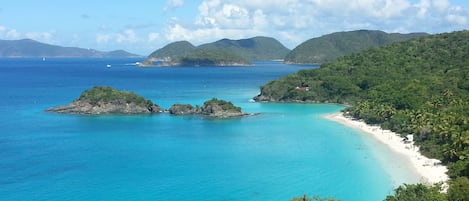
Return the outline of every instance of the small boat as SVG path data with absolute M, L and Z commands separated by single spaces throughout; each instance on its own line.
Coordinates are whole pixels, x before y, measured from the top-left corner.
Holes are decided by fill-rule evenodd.
M 109 64 L 106 65 L 107 68 L 111 68 L 111 65 Z

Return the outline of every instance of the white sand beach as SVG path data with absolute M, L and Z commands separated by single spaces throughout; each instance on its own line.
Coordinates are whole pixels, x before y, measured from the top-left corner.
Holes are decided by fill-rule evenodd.
M 352 128 L 357 129 L 364 132 L 368 134 L 387 146 L 392 152 L 398 153 L 408 158 L 412 165 L 415 170 L 423 180 L 422 183 L 432 184 L 441 182 L 446 183 L 448 180 L 447 169 L 445 166 L 441 165 L 439 160 L 434 159 L 430 159 L 420 154 L 418 147 L 413 145 L 413 142 L 404 143 L 404 139 L 395 133 L 391 131 L 382 129 L 378 126 L 369 125 L 361 121 L 354 120 L 350 118 L 345 117 L 342 113 L 334 113 L 324 116 L 328 119 L 342 124 Z

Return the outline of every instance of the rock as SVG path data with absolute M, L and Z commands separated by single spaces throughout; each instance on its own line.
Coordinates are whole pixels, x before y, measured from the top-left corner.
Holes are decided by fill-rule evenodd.
M 219 100 L 214 98 L 208 101 L 206 101 L 202 107 L 195 107 L 189 104 L 174 104 L 169 110 L 169 114 L 180 115 L 200 115 L 205 117 L 214 118 L 226 118 L 239 117 L 248 115 L 247 113 L 243 113 L 240 107 L 237 107 L 232 104 L 233 103 L 222 100 Z
M 179 115 L 190 115 L 200 113 L 200 108 L 198 107 L 193 107 L 192 105 L 188 104 L 173 104 L 168 110 L 170 114 Z
M 104 114 L 149 114 L 162 112 L 162 108 L 148 100 L 131 92 L 119 91 L 109 87 L 95 87 L 82 93 L 78 99 L 67 105 L 52 108 L 45 110 L 48 112 L 53 112 L 67 114 L 99 115 Z

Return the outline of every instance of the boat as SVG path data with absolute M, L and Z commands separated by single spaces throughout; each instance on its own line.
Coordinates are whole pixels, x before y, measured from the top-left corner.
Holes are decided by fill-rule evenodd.
M 109 64 L 106 65 L 107 68 L 111 68 L 111 65 Z

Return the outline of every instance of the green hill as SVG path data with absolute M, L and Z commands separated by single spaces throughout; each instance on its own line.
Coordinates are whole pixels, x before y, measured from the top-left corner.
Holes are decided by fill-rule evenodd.
M 211 43 L 204 44 L 197 47 L 186 41 L 182 41 L 171 43 L 157 50 L 150 54 L 144 64 L 149 66 L 151 61 L 163 61 L 163 65 L 178 65 L 185 62 L 181 62 L 183 57 L 187 59 L 197 57 L 197 62 L 194 60 L 185 63 L 211 63 L 214 65 L 225 63 L 220 61 L 228 61 L 232 64 L 248 64 L 252 61 L 259 60 L 266 60 L 283 59 L 290 50 L 288 49 L 275 39 L 267 37 L 254 37 L 254 38 L 235 40 L 224 39 Z M 212 58 L 202 58 L 203 55 L 207 55 Z M 226 58 L 221 59 L 222 54 L 226 56 Z M 215 62 L 207 62 L 210 60 Z M 201 61 L 205 59 L 208 61 Z
M 171 61 L 170 65 L 193 66 L 243 66 L 250 65 L 250 62 L 243 58 L 235 54 L 221 50 L 197 49 L 187 55 L 178 57 L 177 57 Z
M 365 121 L 371 124 L 379 124 L 384 128 L 392 130 L 402 134 L 413 134 L 415 141 L 424 155 L 440 159 L 449 166 L 449 174 L 452 178 L 459 176 L 469 176 L 469 31 L 455 32 L 428 36 L 403 42 L 393 43 L 380 48 L 367 50 L 363 52 L 344 57 L 335 62 L 323 64 L 319 69 L 303 70 L 271 82 L 261 87 L 261 93 L 255 100 L 262 101 L 309 102 L 323 102 L 346 103 L 352 106 L 344 110 L 351 116 Z
M 122 50 L 118 50 L 109 52 L 104 52 L 91 49 L 80 48 L 76 47 L 65 47 L 43 43 L 29 39 L 23 39 L 21 40 L 0 40 L 0 57 L 74 57 L 87 58 L 91 57 L 95 58 L 106 57 L 141 57 L 138 55 L 132 54 Z
M 394 42 L 403 41 L 427 35 L 429 34 L 421 33 L 402 34 L 394 33 L 391 34 L 380 31 L 362 30 L 357 30 L 359 31 L 339 32 L 330 34 L 317 38 L 310 39 L 293 49 L 285 58 L 286 63 L 308 64 L 319 63 L 324 63 L 334 61 L 339 57 L 362 51 L 371 48 L 380 46 Z
M 198 46 L 198 50 L 199 49 L 220 50 L 236 54 L 250 61 L 263 60 L 268 60 L 283 59 L 287 55 L 290 50 L 281 44 L 280 42 L 273 38 L 267 37 L 262 37 L 260 36 L 247 39 L 236 40 L 224 39 L 211 43 L 205 44 Z
M 174 42 L 167 45 L 155 51 L 148 56 L 148 58 L 152 58 L 155 60 L 165 60 L 165 58 L 172 57 L 176 57 L 183 56 L 187 55 L 196 49 L 196 47 L 189 42 L 187 41 L 177 41 L 179 42 Z

